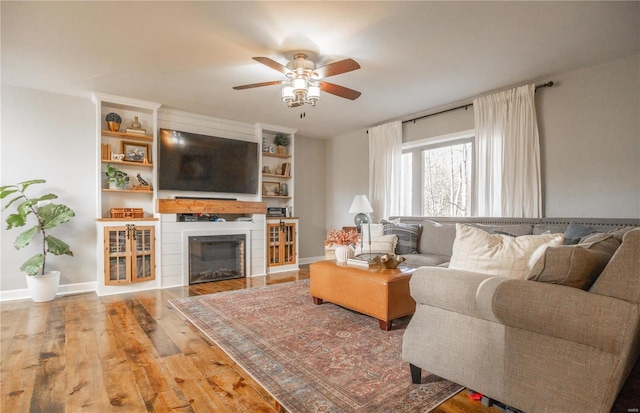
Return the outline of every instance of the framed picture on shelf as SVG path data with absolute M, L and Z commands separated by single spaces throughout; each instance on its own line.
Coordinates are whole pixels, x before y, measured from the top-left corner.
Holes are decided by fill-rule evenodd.
M 122 148 L 121 152 L 125 154 L 124 159 L 126 161 L 133 162 L 150 163 L 151 159 L 150 144 L 146 144 L 137 142 L 122 141 Z
M 265 196 L 276 196 L 280 195 L 280 184 L 277 182 L 267 182 L 263 181 L 262 186 L 262 195 Z

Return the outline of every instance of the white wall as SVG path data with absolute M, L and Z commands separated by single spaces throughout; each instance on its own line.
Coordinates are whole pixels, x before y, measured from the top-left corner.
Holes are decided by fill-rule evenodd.
M 556 86 L 541 90 L 536 96 L 541 142 L 542 174 L 545 217 L 640 218 L 640 56 L 634 56 L 565 74 L 551 75 L 541 81 L 554 80 Z M 368 142 L 365 130 L 332 138 L 327 151 L 327 228 L 334 228 L 350 223 L 353 217 L 347 213 L 353 194 L 368 193 Z M 410 141 L 473 129 L 473 112 L 472 107 L 427 118 L 403 125 L 403 140 Z
M 62 270 L 61 287 L 66 284 L 95 282 L 96 261 L 95 186 L 96 162 L 95 107 L 90 100 L 10 86 L 2 85 L 1 139 L 0 144 L 1 151 L 0 182 L 5 185 L 36 178 L 47 179 L 47 184 L 31 187 L 38 195 L 53 192 L 59 196 L 59 201 L 74 210 L 77 215 L 70 222 L 53 230 L 51 234 L 70 244 L 75 257 L 47 257 L 47 270 Z M 0 287 L 1 291 L 27 288 L 23 273 L 19 269 L 22 263 L 40 250 L 40 245 L 31 245 L 19 251 L 15 250 L 13 243 L 21 229 L 6 230 L 4 220 L 9 212 L 2 212 L 1 246 L 1 264 Z M 3 200 L 3 207 L 7 200 Z
M 586 217 L 639 218 L 640 212 L 640 54 L 632 57 L 558 76 L 552 78 L 558 85 L 536 94 L 541 141 L 541 155 L 543 174 L 543 187 L 546 193 L 545 215 L 549 217 Z
M 326 236 L 326 182 L 325 178 L 326 172 L 326 154 L 327 140 L 315 139 L 296 135 L 295 150 L 295 210 L 299 220 L 299 256 L 303 264 L 308 259 L 324 255 L 324 240 Z

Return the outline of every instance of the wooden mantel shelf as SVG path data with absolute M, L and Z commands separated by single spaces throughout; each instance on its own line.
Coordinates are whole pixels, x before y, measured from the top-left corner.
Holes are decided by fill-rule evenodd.
M 162 214 L 185 213 L 203 213 L 226 214 L 266 214 L 267 210 L 266 202 L 214 200 L 182 199 L 157 199 L 156 211 Z

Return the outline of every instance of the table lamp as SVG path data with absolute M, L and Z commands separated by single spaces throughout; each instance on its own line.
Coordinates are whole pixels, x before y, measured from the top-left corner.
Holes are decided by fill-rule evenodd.
M 349 210 L 349 213 L 355 213 L 357 214 L 354 219 L 354 223 L 362 234 L 361 226 L 364 222 L 368 224 L 368 237 L 370 256 L 371 254 L 371 233 L 370 222 L 371 220 L 368 214 L 374 211 L 366 195 L 356 195 Z M 361 252 L 363 248 L 364 237 L 361 237 Z

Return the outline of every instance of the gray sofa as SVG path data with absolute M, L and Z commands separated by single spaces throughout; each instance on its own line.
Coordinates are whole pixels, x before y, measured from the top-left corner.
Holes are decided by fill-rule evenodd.
M 545 412 L 609 412 L 640 351 L 640 228 L 615 233 L 623 240 L 602 272 L 587 290 L 549 283 L 484 275 L 445 267 L 451 255 L 456 222 L 478 225 L 489 232 L 517 235 L 567 231 L 572 222 L 604 232 L 627 226 L 640 227 L 640 220 L 544 219 L 456 219 L 401 217 L 400 222 L 423 225 L 416 253 L 404 255 L 415 265 L 425 265 L 414 272 L 410 284 L 411 294 L 416 302 L 416 311 L 405 332 L 403 342 L 403 358 L 411 365 L 412 381 L 419 382 L 421 369 L 458 383 L 508 405 L 528 413 Z

